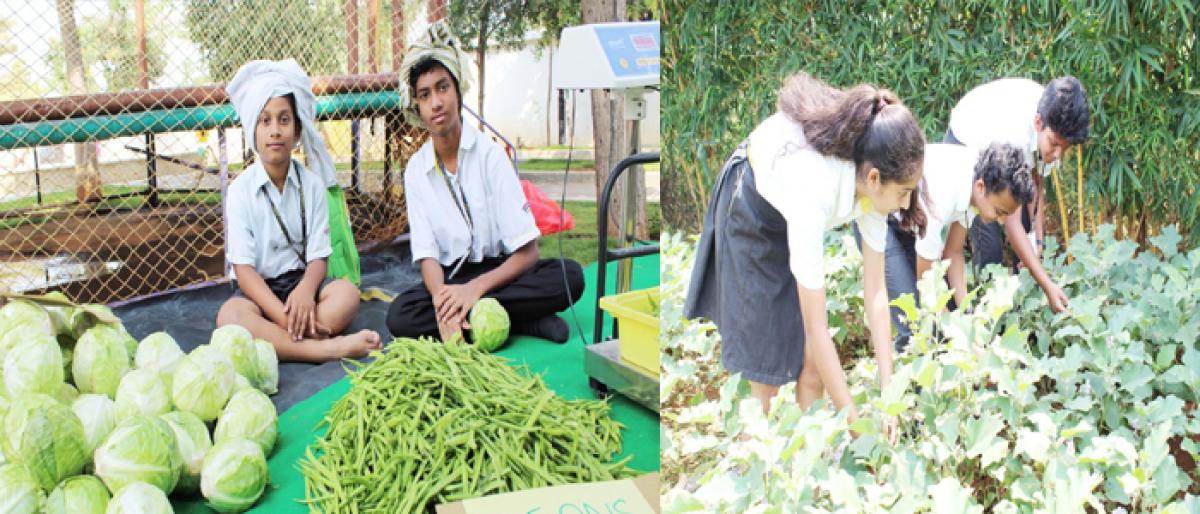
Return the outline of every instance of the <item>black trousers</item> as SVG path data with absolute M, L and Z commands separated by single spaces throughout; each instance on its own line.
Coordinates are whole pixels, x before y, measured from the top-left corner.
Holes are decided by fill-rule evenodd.
M 917 280 L 916 271 L 917 254 L 915 249 L 916 235 L 901 228 L 900 222 L 892 216 L 888 216 L 888 231 L 885 249 L 885 283 L 888 295 L 889 303 L 906 294 L 911 294 L 919 305 L 919 296 L 916 285 Z M 901 309 L 895 306 L 889 306 L 892 326 L 897 334 L 893 342 L 896 352 L 904 352 L 911 337 L 912 333 Z M 861 252 L 862 246 L 861 234 L 856 221 L 851 223 L 856 242 Z
M 514 326 L 526 321 L 531 321 L 566 310 L 581 297 L 585 285 L 581 265 L 573 260 L 545 259 L 539 261 L 528 271 L 507 285 L 484 295 L 485 298 L 494 298 L 505 308 Z M 389 330 L 394 337 L 415 337 L 428 336 L 435 337 L 439 335 L 434 304 L 429 290 L 421 283 L 397 296 L 389 308 L 386 321 Z M 453 279 L 446 279 L 446 284 L 463 284 L 498 267 L 506 260 L 506 256 L 486 259 L 480 263 L 465 263 Z M 443 267 L 444 278 L 452 269 Z M 564 265 L 566 281 L 564 283 Z

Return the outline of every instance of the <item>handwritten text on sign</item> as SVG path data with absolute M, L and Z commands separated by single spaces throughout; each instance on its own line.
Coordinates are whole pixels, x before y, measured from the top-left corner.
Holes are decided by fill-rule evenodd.
M 464 501 L 461 505 L 465 514 L 656 514 L 631 479 L 599 483 L 566 485 L 491 496 Z

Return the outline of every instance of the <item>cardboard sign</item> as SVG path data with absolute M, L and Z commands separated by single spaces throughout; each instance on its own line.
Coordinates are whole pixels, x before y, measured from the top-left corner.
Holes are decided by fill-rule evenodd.
M 583 484 L 573 484 L 507 493 L 436 506 L 437 514 L 657 514 L 661 512 L 658 500 L 659 476 L 655 473 L 631 479 Z

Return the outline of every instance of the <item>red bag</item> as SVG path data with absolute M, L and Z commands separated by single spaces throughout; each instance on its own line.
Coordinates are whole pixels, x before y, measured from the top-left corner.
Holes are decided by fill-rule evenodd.
M 531 212 L 542 235 L 549 235 L 557 232 L 570 230 L 574 228 L 574 220 L 571 213 L 562 209 L 536 186 L 528 180 L 522 178 L 520 182 Z

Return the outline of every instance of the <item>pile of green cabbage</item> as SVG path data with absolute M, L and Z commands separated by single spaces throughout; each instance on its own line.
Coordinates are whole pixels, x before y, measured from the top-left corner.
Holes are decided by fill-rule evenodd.
M 215 330 L 209 343 L 186 354 L 167 332 L 155 332 L 138 343 L 106 306 L 70 306 L 61 295 L 46 295 L 60 303 L 43 305 L 37 300 L 13 299 L 0 308 L 0 513 L 72 513 L 173 512 L 168 497 L 201 495 L 219 512 L 241 512 L 258 502 L 269 479 L 265 460 L 276 444 L 277 414 L 269 396 L 278 390 L 278 362 L 272 345 L 233 325 Z

